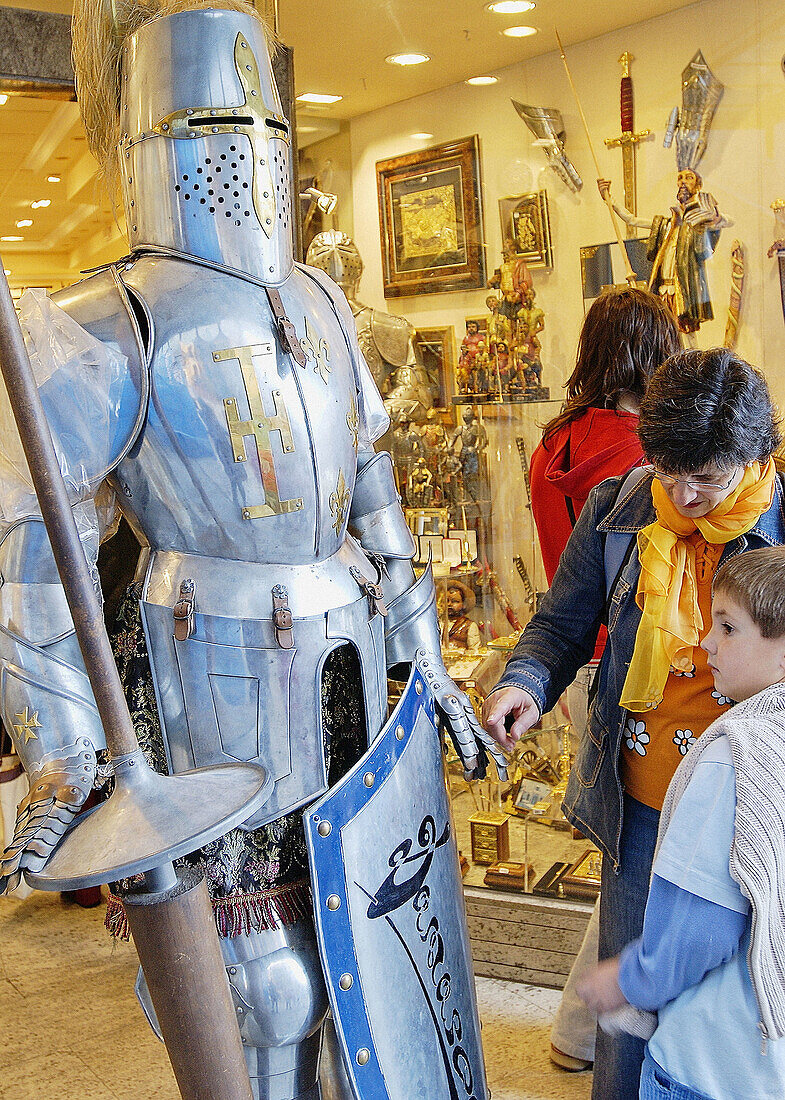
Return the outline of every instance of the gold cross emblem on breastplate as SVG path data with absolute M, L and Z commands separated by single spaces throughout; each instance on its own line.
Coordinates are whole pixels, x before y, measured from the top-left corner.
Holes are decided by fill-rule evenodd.
M 239 361 L 250 413 L 250 419 L 240 419 L 237 399 L 233 396 L 225 398 L 223 402 L 235 462 L 247 461 L 245 437 L 254 437 L 265 496 L 265 503 L 242 507 L 242 517 L 246 520 L 290 513 L 303 508 L 303 498 L 280 499 L 270 437 L 270 432 L 278 431 L 284 453 L 291 453 L 295 450 L 290 424 L 282 394 L 278 389 L 271 391 L 276 415 L 266 416 L 253 362 L 254 357 L 262 358 L 275 368 L 275 350 L 271 343 L 224 349 L 213 353 L 214 362 L 223 362 L 235 359 Z

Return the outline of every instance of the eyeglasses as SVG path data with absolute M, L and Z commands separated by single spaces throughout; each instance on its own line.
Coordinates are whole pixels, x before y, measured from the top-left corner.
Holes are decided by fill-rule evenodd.
M 737 471 L 732 472 L 727 482 L 722 484 L 691 480 L 688 478 L 679 478 L 657 470 L 653 467 L 653 477 L 661 483 L 664 487 L 671 488 L 677 484 L 682 485 L 694 491 L 717 492 L 727 490 L 731 485 L 736 475 Z

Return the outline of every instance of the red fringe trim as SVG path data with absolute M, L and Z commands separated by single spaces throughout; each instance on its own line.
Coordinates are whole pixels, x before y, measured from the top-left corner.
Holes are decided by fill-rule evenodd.
M 213 912 L 219 936 L 230 939 L 239 935 L 270 930 L 277 927 L 290 925 L 303 918 L 309 916 L 312 910 L 309 884 L 307 880 L 251 894 L 237 894 L 224 898 L 212 899 Z M 112 937 L 128 941 L 130 937 L 130 929 L 121 897 L 109 893 L 104 925 Z
M 130 929 L 122 901 L 118 896 L 110 892 L 108 898 L 104 921 L 104 927 L 113 938 L 128 941 L 130 937 Z

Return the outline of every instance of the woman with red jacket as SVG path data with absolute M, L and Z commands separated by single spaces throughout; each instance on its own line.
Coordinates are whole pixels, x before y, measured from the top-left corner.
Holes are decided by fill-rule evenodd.
M 566 385 L 566 401 L 560 413 L 545 426 L 542 440 L 533 453 L 530 471 L 532 506 L 548 583 L 552 581 L 562 552 L 590 490 L 605 478 L 624 473 L 642 461 L 642 451 L 637 435 L 638 410 L 650 375 L 665 359 L 680 349 L 678 328 L 673 317 L 657 296 L 642 290 L 627 287 L 608 290 L 595 300 L 586 315 L 580 337 L 575 368 Z
M 536 523 L 547 580 L 550 586 L 563 550 L 592 487 L 609 477 L 625 473 L 644 460 L 637 433 L 638 412 L 649 378 L 655 369 L 680 348 L 679 332 L 674 317 L 657 296 L 645 291 L 627 287 L 607 290 L 590 306 L 580 335 L 576 366 L 566 385 L 566 401 L 560 413 L 544 427 L 543 439 L 533 453 L 530 471 L 532 512 Z M 596 910 L 567 983 L 551 1032 L 551 1059 L 565 1070 L 587 1069 L 593 1062 L 596 1018 L 577 996 L 574 987 L 582 972 L 597 958 L 597 914 Z M 573 724 L 581 734 L 585 726 L 588 686 L 606 642 L 605 628 L 600 629 L 593 661 L 580 672 L 567 694 Z

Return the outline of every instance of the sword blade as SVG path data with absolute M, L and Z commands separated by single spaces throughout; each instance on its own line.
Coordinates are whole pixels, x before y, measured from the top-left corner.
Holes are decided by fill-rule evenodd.
M 621 143 L 623 174 L 623 188 L 626 207 L 632 215 L 637 215 L 636 174 L 636 155 L 635 140 L 625 141 Z M 626 230 L 627 239 L 636 237 L 636 227 L 627 225 Z

